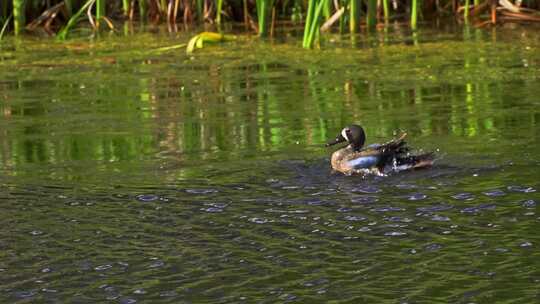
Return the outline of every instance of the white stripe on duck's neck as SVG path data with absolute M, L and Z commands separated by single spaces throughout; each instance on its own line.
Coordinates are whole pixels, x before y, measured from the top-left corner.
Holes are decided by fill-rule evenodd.
M 346 128 L 344 128 L 341 133 L 342 136 L 349 142 L 350 142 L 349 137 L 348 139 L 347 133 L 348 129 Z

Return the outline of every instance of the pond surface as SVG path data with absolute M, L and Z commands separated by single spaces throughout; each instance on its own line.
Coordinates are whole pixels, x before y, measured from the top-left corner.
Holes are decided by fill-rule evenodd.
M 495 29 L 424 29 L 413 36 L 399 28 L 357 37 L 326 36 L 321 50 L 302 51 L 298 34 L 293 31 L 282 34 L 283 39 L 262 41 L 241 35 L 235 42 L 211 46 L 188 56 L 181 50 L 158 52 L 154 49 L 188 41 L 187 34 L 148 33 L 61 42 L 32 38 L 0 44 L 0 262 L 0 303 L 330 303 L 531 303 L 540 302 L 540 216 L 538 212 L 540 168 L 540 31 L 518 27 Z M 322 146 L 345 126 L 354 122 L 365 126 L 369 143 L 386 141 L 400 130 L 408 131 L 410 146 L 438 153 L 434 168 L 382 177 L 348 177 L 330 173 L 329 156 L 333 150 Z

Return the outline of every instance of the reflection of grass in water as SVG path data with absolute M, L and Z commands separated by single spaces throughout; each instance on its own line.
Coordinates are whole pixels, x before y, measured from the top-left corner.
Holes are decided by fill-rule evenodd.
M 421 43 L 417 46 L 393 45 L 370 49 L 338 49 L 299 55 L 297 46 L 286 45 L 260 46 L 245 38 L 227 45 L 200 52 L 190 60 L 181 51 L 153 54 L 146 51 L 159 47 L 159 40 L 143 39 L 125 45 L 123 40 L 87 44 L 81 42 L 37 44 L 31 48 L 34 52 L 19 51 L 15 59 L 1 62 L 7 80 L 14 77 L 21 80 L 17 87 L 8 89 L 8 102 L 3 104 L 1 113 L 11 113 L 11 117 L 24 118 L 24 124 L 4 131 L 2 156 L 3 162 L 18 165 L 37 162 L 62 163 L 69 160 L 128 161 L 152 159 L 159 150 L 165 158 L 176 159 L 181 162 L 220 161 L 292 151 L 298 140 L 302 155 L 323 155 L 328 152 L 319 146 L 344 125 L 352 121 L 358 121 L 365 125 L 371 142 L 390 137 L 393 131 L 400 128 L 426 136 L 469 136 L 471 148 L 488 149 L 481 140 L 497 139 L 508 124 L 505 115 L 518 118 L 524 126 L 534 125 L 534 113 L 526 110 L 503 115 L 501 108 L 521 99 L 506 99 L 503 83 L 514 80 L 514 87 L 521 87 L 523 96 L 536 90 L 534 69 L 508 69 L 521 56 L 534 63 L 534 52 L 522 50 L 522 45 L 459 42 Z M 40 112 L 28 112 L 28 104 L 21 99 L 31 86 L 35 78 L 22 76 L 43 73 L 43 67 L 50 68 L 45 76 L 52 84 L 45 92 L 43 86 L 35 85 L 46 98 L 36 105 Z M 79 56 L 57 56 L 66 52 L 74 52 Z M 52 56 L 42 58 L 39 49 Z M 59 111 L 68 114 L 57 117 L 52 114 Z M 76 110 L 89 111 L 85 117 Z M 538 49 L 530 44 L 530 50 Z

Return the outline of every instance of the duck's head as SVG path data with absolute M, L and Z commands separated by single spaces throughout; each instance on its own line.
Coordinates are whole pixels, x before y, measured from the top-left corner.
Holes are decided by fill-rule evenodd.
M 365 142 L 366 137 L 363 129 L 361 126 L 353 124 L 343 128 L 340 134 L 334 140 L 327 143 L 326 146 L 327 147 L 340 143 L 344 142 L 348 142 L 350 144 L 354 151 L 358 151 L 361 149 Z

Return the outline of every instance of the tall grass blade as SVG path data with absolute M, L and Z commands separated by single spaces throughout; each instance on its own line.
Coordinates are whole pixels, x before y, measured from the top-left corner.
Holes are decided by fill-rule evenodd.
M 13 9 L 14 29 L 15 35 L 17 35 L 21 32 L 25 25 L 25 0 L 13 0 L 12 5 L 13 5 Z
M 216 22 L 219 26 L 221 24 L 221 20 L 222 10 L 223 0 L 217 0 L 216 17 Z
M 204 0 L 196 0 L 196 11 L 197 17 L 200 23 L 204 21 L 203 9 L 204 5 Z
M 148 9 L 148 5 L 147 0 L 138 0 L 139 6 L 139 12 L 140 20 L 141 22 L 145 22 L 147 19 Z
M 377 0 L 368 0 L 367 9 L 366 22 L 367 26 L 370 30 L 375 28 L 377 22 L 376 18 L 377 10 Z
M 166 15 L 167 13 L 167 0 L 161 0 L 160 6 L 161 12 L 161 14 Z
M 327 20 L 332 17 L 332 2 L 327 0 L 323 8 L 323 15 L 325 19 L 326 20 Z
M 414 30 L 416 30 L 417 26 L 417 12 L 418 0 L 412 0 L 411 7 L 411 28 Z
M 304 44 L 304 48 L 310 48 L 312 47 L 315 40 L 315 37 L 319 35 L 319 29 L 321 20 L 321 16 L 322 12 L 324 6 L 328 0 L 320 0 L 317 4 L 317 6 L 313 15 L 312 19 L 310 23 L 309 33 L 308 34 L 307 39 Z
M 389 19 L 389 12 L 388 1 L 390 0 L 382 0 L 383 4 L 383 11 L 385 23 L 387 23 Z
M 308 43 L 308 37 L 310 32 L 311 24 L 316 7 L 316 1 L 314 0 L 309 0 L 308 5 L 307 14 L 305 22 L 303 40 L 303 47 L 305 48 L 309 48 Z
M 268 24 L 269 10 L 272 5 L 272 1 L 270 0 L 256 0 L 257 8 L 258 22 L 259 27 L 258 25 L 259 36 L 263 37 L 268 35 Z
M 96 0 L 96 24 L 99 29 L 99 25 L 102 18 L 105 17 L 106 13 L 106 5 L 105 0 Z
M 356 33 L 359 28 L 359 24 L 361 0 L 351 0 L 350 3 L 350 10 L 349 29 L 351 33 Z
M 80 17 L 88 8 L 89 7 L 94 4 L 95 0 L 88 0 L 69 20 L 66 26 L 61 29 L 58 34 L 58 38 L 62 40 L 66 39 L 70 29 L 77 23 Z
M 122 7 L 123 15 L 127 17 L 129 15 L 130 7 L 130 0 L 122 0 Z
M 6 20 L 3 25 L 1 30 L 0 31 L 0 41 L 1 41 L 6 30 L 12 17 L 12 15 L 10 15 Z

